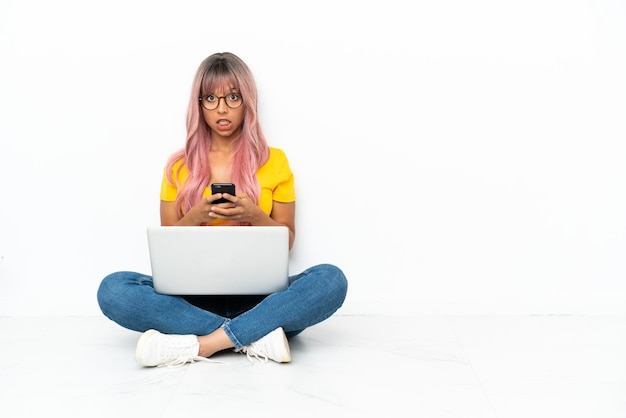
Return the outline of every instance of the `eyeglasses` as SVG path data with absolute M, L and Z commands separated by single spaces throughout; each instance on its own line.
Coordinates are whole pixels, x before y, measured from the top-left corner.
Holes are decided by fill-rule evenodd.
M 236 93 L 231 93 L 225 96 L 217 96 L 213 94 L 210 94 L 203 97 L 199 97 L 199 101 L 206 110 L 215 110 L 219 105 L 220 99 L 224 99 L 225 104 L 230 108 L 233 109 L 239 108 L 243 103 L 243 100 L 240 94 Z

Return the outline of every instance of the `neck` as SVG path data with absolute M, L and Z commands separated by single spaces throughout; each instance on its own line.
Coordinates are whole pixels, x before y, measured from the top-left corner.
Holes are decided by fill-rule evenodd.
M 232 138 L 226 138 L 218 136 L 213 136 L 212 138 L 211 147 L 210 151 L 218 153 L 231 154 L 234 148 L 235 142 Z

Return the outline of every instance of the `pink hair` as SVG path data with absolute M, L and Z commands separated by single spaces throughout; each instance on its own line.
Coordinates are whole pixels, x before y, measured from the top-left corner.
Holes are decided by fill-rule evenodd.
M 247 65 L 237 56 L 228 52 L 212 54 L 202 62 L 195 75 L 188 107 L 186 124 L 187 128 L 187 137 L 185 147 L 169 156 L 165 171 L 168 181 L 174 185 L 172 170 L 175 163 L 182 159 L 190 174 L 184 184 L 176 184 L 179 191 L 176 202 L 179 211 L 182 215 L 203 198 L 203 190 L 210 184 L 211 174 L 208 158 L 211 147 L 211 132 L 204 120 L 200 106 L 199 97 L 212 93 L 219 87 L 236 88 L 244 100 L 244 119 L 241 134 L 235 145 L 232 164 L 236 169 L 232 171 L 230 181 L 236 184 L 237 193 L 246 193 L 257 205 L 260 193 L 260 187 L 255 173 L 269 158 L 269 148 L 257 118 L 257 88 L 252 74 Z

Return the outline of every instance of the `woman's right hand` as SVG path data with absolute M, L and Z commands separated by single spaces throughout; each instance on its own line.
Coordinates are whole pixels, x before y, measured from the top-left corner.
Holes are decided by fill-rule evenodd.
M 188 211 L 185 215 L 181 217 L 176 207 L 176 203 L 172 201 L 161 201 L 160 207 L 161 226 L 167 226 L 177 225 L 184 226 L 197 226 L 211 222 L 216 219 L 211 211 L 212 207 L 217 206 L 213 202 L 223 196 L 219 193 L 202 199 Z M 233 203 L 222 203 L 218 206 L 225 207 L 231 207 Z

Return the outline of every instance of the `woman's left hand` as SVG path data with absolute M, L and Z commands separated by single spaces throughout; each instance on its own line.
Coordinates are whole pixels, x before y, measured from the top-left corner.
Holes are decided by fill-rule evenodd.
M 241 224 L 247 224 L 255 226 L 286 226 L 289 230 L 289 248 L 292 248 L 295 237 L 295 202 L 273 202 L 272 211 L 271 215 L 268 215 L 245 194 L 234 196 L 225 193 L 222 196 L 230 202 L 211 205 L 209 216 L 213 218 L 229 222 Z
M 210 215 L 218 219 L 243 223 L 249 223 L 254 225 L 260 214 L 265 215 L 260 208 L 256 205 L 244 194 L 235 196 L 227 195 L 222 196 L 230 202 L 226 203 L 223 203 L 212 206 Z

